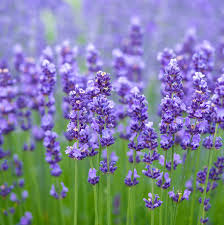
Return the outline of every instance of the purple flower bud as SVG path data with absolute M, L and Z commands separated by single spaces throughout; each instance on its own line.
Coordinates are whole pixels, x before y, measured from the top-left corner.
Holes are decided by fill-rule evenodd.
M 151 168 L 150 165 L 147 165 L 145 168 L 148 170 L 142 170 L 142 173 L 147 176 L 153 179 L 157 179 L 160 175 L 160 170 L 156 168 Z
M 24 216 L 22 217 L 21 218 L 19 224 L 20 225 L 30 225 L 32 220 L 32 214 L 29 212 L 25 212 Z
M 108 168 L 107 161 L 101 161 L 100 164 L 100 170 L 104 173 L 108 173 Z M 110 161 L 109 168 L 109 173 L 112 173 L 113 174 L 117 168 L 116 163 L 116 161 Z
M 25 200 L 27 199 L 28 195 L 28 191 L 24 190 L 22 193 L 22 199 Z
M 145 206 L 150 209 L 154 209 L 160 206 L 161 206 L 161 205 L 163 202 L 159 200 L 159 196 L 156 194 L 155 193 L 155 197 L 153 202 L 153 197 L 151 193 L 148 193 L 148 197 L 150 198 L 146 199 L 145 198 L 143 199 L 145 202 Z
M 10 196 L 10 200 L 13 202 L 17 202 L 18 200 L 17 196 L 13 191 Z
M 134 169 L 134 173 L 133 174 L 131 170 L 129 170 L 128 174 L 125 179 L 125 184 L 130 187 L 133 186 L 137 185 L 137 184 L 140 182 L 136 179 L 140 177 L 137 173 L 137 171 L 138 170 Z
M 95 168 L 91 168 L 89 169 L 88 178 L 88 182 L 93 185 L 97 184 L 99 181 L 99 176 L 96 176 L 96 169 Z
M 61 182 L 62 189 L 61 194 L 61 198 L 65 198 L 67 194 L 68 190 L 67 186 L 66 188 L 63 182 Z

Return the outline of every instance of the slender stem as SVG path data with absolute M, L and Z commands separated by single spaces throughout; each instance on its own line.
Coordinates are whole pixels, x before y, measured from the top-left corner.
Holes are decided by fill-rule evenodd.
M 74 199 L 75 197 L 74 202 L 74 225 L 77 225 L 77 210 L 78 208 L 77 209 L 78 205 L 78 179 L 77 175 L 78 177 L 78 173 L 77 169 L 78 171 L 78 167 L 77 165 L 78 161 L 76 159 L 75 162 L 75 192 L 74 196 L 75 194 Z
M 175 225 L 176 224 L 176 220 L 178 209 L 178 203 L 176 203 L 175 211 L 174 216 L 174 220 L 172 225 Z
M 130 211 L 131 197 L 131 189 L 129 186 L 128 195 L 128 201 L 127 216 L 126 225 L 130 225 L 130 221 L 129 223 L 130 219 Z
M 98 219 L 98 200 L 97 193 L 97 189 L 96 185 L 93 186 L 94 192 L 94 196 L 95 210 L 95 225 L 98 225 L 99 224 Z
M 194 211 L 194 207 L 196 199 L 195 200 L 196 196 L 196 186 L 197 174 L 200 158 L 200 147 L 199 147 L 196 152 L 196 161 L 194 174 L 193 179 L 193 186 L 192 201 L 190 212 L 190 223 L 188 224 L 193 225 Z
M 111 223 L 111 212 L 110 197 L 110 160 L 109 155 L 108 148 L 106 149 L 107 151 L 107 167 L 108 171 L 107 178 L 107 224 L 110 225 Z
M 135 206 L 135 200 L 134 202 L 135 196 L 135 191 L 134 187 L 132 187 L 131 200 L 131 211 L 132 225 L 136 224 L 135 223 L 134 218 L 135 212 L 134 214 Z M 135 150 L 134 149 L 133 158 L 133 167 L 132 174 L 134 180 L 134 170 L 136 166 L 136 156 L 137 154 Z
M 163 222 L 163 218 L 162 211 L 163 213 L 163 208 L 164 207 L 160 206 L 160 210 L 159 223 L 160 225 L 164 224 L 161 222 Z M 163 190 L 161 187 L 160 191 L 161 189 L 161 198 L 163 201 Z
M 164 176 L 166 169 L 167 154 L 168 151 L 166 149 L 165 153 L 164 166 L 163 171 L 164 169 L 163 174 L 163 183 L 164 181 Z M 166 213 L 167 209 L 167 204 L 168 206 L 167 201 L 167 194 L 166 197 L 164 208 L 165 206 L 164 211 L 164 215 L 165 221 L 167 221 L 166 217 L 167 211 Z M 163 198 L 164 196 L 165 191 L 163 194 Z
M 102 188 L 103 190 L 102 186 L 102 182 L 103 181 L 99 182 L 98 186 L 99 190 L 98 192 L 99 206 L 99 224 L 103 224 L 103 210 L 104 208 L 102 202 L 102 195 L 103 191 Z M 98 168 L 100 164 L 100 160 L 102 149 L 102 147 L 99 139 L 99 151 L 97 159 L 97 164 Z
M 97 209 L 98 205 L 98 200 L 97 189 L 96 185 L 93 185 L 94 197 L 94 201 L 95 215 L 95 225 L 98 225 L 99 224 L 98 219 L 98 207 Z M 93 164 L 93 160 L 91 156 L 90 160 L 90 164 L 91 168 L 94 168 Z
M 206 181 L 204 186 L 202 202 L 200 205 L 200 209 L 199 214 L 198 224 L 200 224 L 200 220 L 201 214 L 203 219 L 205 214 L 204 206 L 204 202 L 206 198 L 207 191 L 207 187 L 209 180 L 209 173 L 212 166 L 213 155 L 215 150 L 215 143 L 218 130 L 218 128 L 219 124 L 217 122 L 214 135 L 213 140 L 213 145 L 212 149 L 209 150 L 208 163 L 208 165 L 206 177 Z
M 154 225 L 154 210 L 151 210 L 151 225 Z M 152 192 L 151 190 L 152 196 L 154 196 L 154 189 L 153 178 L 152 180 Z
M 164 212 L 163 208 L 163 204 L 160 208 L 160 212 L 159 223 L 161 225 L 163 225 L 163 217 L 166 215 L 163 215 L 163 210 Z M 162 180 L 164 181 L 164 175 L 166 168 L 166 163 L 167 155 L 167 151 L 165 151 L 164 165 L 163 170 L 163 176 Z M 162 187 L 161 188 L 161 199 L 163 200 L 164 195 L 164 191 Z
M 108 173 L 107 178 L 107 224 L 110 225 L 111 223 L 111 214 L 110 199 L 110 176 Z
M 172 147 L 172 151 L 171 158 L 172 156 L 171 161 L 171 182 L 173 182 L 172 179 L 172 174 L 174 166 L 174 144 Z
M 65 222 L 65 220 L 63 210 L 63 204 L 62 200 L 64 199 L 58 199 L 59 203 L 60 211 L 62 224 L 63 225 L 67 224 Z

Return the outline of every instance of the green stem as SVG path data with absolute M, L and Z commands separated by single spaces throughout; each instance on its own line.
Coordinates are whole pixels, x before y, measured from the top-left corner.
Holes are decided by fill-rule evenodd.
M 196 199 L 195 200 L 196 196 L 196 183 L 198 168 L 200 160 L 200 147 L 199 147 L 196 152 L 196 161 L 194 174 L 193 179 L 193 186 L 192 201 L 190 212 L 190 223 L 188 224 L 193 225 L 194 209 L 194 207 Z
M 93 186 L 94 192 L 94 196 L 95 210 L 95 225 L 98 225 L 99 224 L 98 219 L 98 207 L 97 209 L 98 205 L 98 201 L 96 200 L 98 200 L 97 193 L 97 189 L 96 185 Z
M 95 215 L 95 225 L 98 225 L 99 224 L 98 219 L 98 207 L 97 209 L 98 205 L 98 200 L 97 189 L 96 185 L 93 185 L 94 197 L 94 201 Z M 90 162 L 91 168 L 94 168 L 93 164 L 93 160 L 91 156 Z
M 108 148 L 106 149 L 107 151 L 107 167 L 108 171 L 107 178 L 107 224 L 110 225 L 111 223 L 111 212 L 110 197 L 110 159 L 109 155 Z
M 26 171 L 28 171 L 28 175 L 32 181 L 36 195 L 35 194 L 36 198 L 37 207 L 38 215 L 38 219 L 40 219 L 41 221 L 42 215 L 40 201 L 40 197 L 38 196 L 41 196 L 40 191 L 39 185 L 36 179 L 37 178 L 36 171 L 37 170 L 33 169 L 33 154 L 36 152 L 24 152 L 26 161 L 25 162 L 27 166 L 28 164 L 29 170 Z M 28 155 L 29 153 L 29 157 Z
M 128 195 L 128 201 L 127 216 L 126 225 L 130 225 L 130 221 L 129 223 L 130 219 L 130 212 L 131 198 L 131 189 L 129 186 Z
M 171 182 L 173 182 L 172 177 L 173 168 L 174 164 L 174 144 L 172 147 L 172 151 L 171 158 L 172 156 L 171 161 Z
M 163 210 L 164 212 L 163 208 L 163 204 L 160 208 L 160 212 L 159 223 L 161 225 L 163 225 L 163 219 L 165 215 L 163 215 Z M 166 163 L 167 155 L 167 151 L 165 151 L 164 165 L 163 170 L 163 176 L 162 180 L 164 181 L 164 175 L 166 168 Z M 164 191 L 162 187 L 161 188 L 161 199 L 163 199 L 164 195 Z
M 164 177 L 166 169 L 167 154 L 168 151 L 166 149 L 165 154 L 164 164 L 163 173 L 163 183 L 164 181 Z M 165 221 L 167 221 L 166 217 L 167 211 L 166 213 L 167 209 L 167 204 L 168 206 L 167 201 L 167 194 L 166 197 L 164 208 L 165 206 L 164 211 L 164 215 Z M 163 198 L 164 196 L 165 191 L 163 194 Z
M 215 143 L 218 130 L 218 128 L 219 124 L 217 122 L 214 135 L 213 140 L 213 145 L 212 149 L 209 150 L 208 163 L 208 167 L 206 177 L 206 181 L 204 186 L 202 202 L 200 205 L 200 209 L 199 214 L 198 224 L 200 224 L 200 219 L 202 214 L 202 218 L 204 218 L 205 213 L 204 206 L 204 202 L 206 198 L 207 191 L 207 187 L 209 179 L 209 173 L 212 166 L 213 155 L 215 150 Z
M 174 216 L 174 220 L 172 225 L 176 225 L 176 220 L 178 209 L 178 203 L 176 203 L 175 211 Z
M 163 224 L 162 221 L 163 223 L 163 218 L 162 211 L 163 213 L 163 208 L 164 207 L 160 206 L 160 210 L 159 215 L 160 213 L 159 218 L 159 224 L 162 225 Z M 161 198 L 163 201 L 163 190 L 161 187 L 160 191 L 161 189 Z
M 111 215 L 110 200 L 110 176 L 111 175 L 107 174 L 107 224 L 110 225 L 111 223 Z
M 98 183 L 99 187 L 98 185 L 99 190 L 98 194 L 99 202 L 99 224 L 103 224 L 103 209 L 102 198 L 103 190 L 102 181 Z M 97 165 L 99 168 L 101 154 L 102 150 L 102 147 L 99 139 L 99 152 L 97 156 Z
M 75 162 L 75 187 L 74 202 L 74 225 L 77 225 L 77 211 L 78 207 L 77 209 L 78 205 L 78 179 L 77 175 L 78 177 L 78 173 L 77 169 L 78 171 L 78 167 L 77 165 L 78 161 L 76 159 Z
M 151 225 L 154 225 L 154 210 L 151 210 Z M 153 178 L 152 180 L 152 192 L 151 190 L 152 196 L 154 196 L 154 189 Z
M 63 204 L 62 200 L 64 199 L 60 199 L 56 201 L 59 201 L 60 212 L 61 216 L 62 225 L 65 225 L 65 220 L 63 210 Z

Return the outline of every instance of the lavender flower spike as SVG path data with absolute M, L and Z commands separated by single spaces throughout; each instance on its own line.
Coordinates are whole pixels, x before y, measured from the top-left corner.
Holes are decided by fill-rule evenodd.
M 151 210 L 156 208 L 160 206 L 161 206 L 162 202 L 163 203 L 160 199 L 159 201 L 159 197 L 156 193 L 155 195 L 154 202 L 153 199 L 152 193 L 148 193 L 148 197 L 150 198 L 146 199 L 145 198 L 143 199 L 145 202 L 145 206 Z
M 134 169 L 134 172 L 132 177 L 132 172 L 133 171 L 129 170 L 128 174 L 125 179 L 125 183 L 126 185 L 132 187 L 130 186 L 134 186 L 138 184 L 140 182 L 136 179 L 140 177 L 137 173 L 137 171 L 138 170 Z
M 182 193 L 178 193 L 176 194 L 172 191 L 168 192 L 169 195 L 172 200 L 178 203 L 186 199 L 187 200 L 189 200 L 189 197 L 191 193 L 191 190 L 190 192 L 187 188 L 182 195 Z
M 97 184 L 99 181 L 99 176 L 96 176 L 96 169 L 95 168 L 91 168 L 89 169 L 88 178 L 88 182 L 93 185 Z

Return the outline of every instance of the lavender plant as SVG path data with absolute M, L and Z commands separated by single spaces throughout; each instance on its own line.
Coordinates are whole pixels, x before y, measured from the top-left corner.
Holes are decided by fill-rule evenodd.
M 168 5 L 166 1 L 105 1 L 97 0 L 93 3 L 88 0 L 36 1 L 22 0 L 18 2 L 3 0 L 0 7 L 1 46 L 0 63 L 0 225 L 58 224 L 63 225 L 69 224 L 122 225 L 149 224 L 153 225 L 172 224 L 223 224 L 223 203 L 224 164 L 223 149 L 224 105 L 223 44 L 223 28 L 221 24 L 223 3 L 219 0 L 190 2 L 174 0 Z

